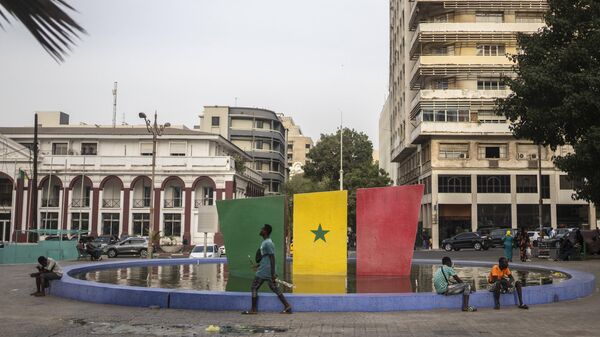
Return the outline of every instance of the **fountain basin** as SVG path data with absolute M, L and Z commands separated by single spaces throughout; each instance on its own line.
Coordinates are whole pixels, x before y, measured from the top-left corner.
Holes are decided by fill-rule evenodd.
M 93 271 L 134 267 L 180 265 L 193 263 L 202 264 L 225 263 L 225 259 L 219 258 L 205 259 L 134 260 L 70 266 L 64 268 L 64 275 L 62 279 L 52 283 L 50 293 L 56 296 L 97 303 L 144 307 L 155 306 L 166 308 L 208 310 L 247 310 L 250 304 L 250 293 L 218 291 L 175 289 L 128 286 L 87 281 L 72 276 Z M 331 294 L 285 294 L 296 311 L 323 312 L 361 312 L 446 309 L 460 309 L 462 300 L 461 296 L 443 296 L 430 292 L 425 293 L 375 293 Z M 539 304 L 576 299 L 590 295 L 595 290 L 595 277 L 591 274 L 563 268 L 547 268 L 542 266 L 517 264 L 513 263 L 510 268 L 514 270 L 547 271 L 555 271 L 567 274 L 571 277 L 559 283 L 523 287 L 524 301 L 528 304 Z M 277 297 L 270 293 L 260 293 L 259 311 L 278 311 L 282 309 Z M 493 307 L 493 294 L 486 290 L 479 290 L 471 295 L 470 303 L 478 307 Z M 493 262 L 455 261 L 455 265 L 492 268 Z M 502 306 L 516 305 L 517 301 L 516 294 L 508 294 L 501 297 Z M 415 259 L 412 264 L 439 264 L 439 260 Z

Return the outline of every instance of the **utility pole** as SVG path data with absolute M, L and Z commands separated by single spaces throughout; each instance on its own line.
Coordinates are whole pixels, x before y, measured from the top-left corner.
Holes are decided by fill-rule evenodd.
M 540 237 L 542 237 L 543 222 L 542 213 L 543 205 L 542 184 L 542 169 L 541 150 L 541 146 L 539 143 L 537 148 L 538 172 L 538 181 L 539 191 L 538 189 L 539 198 L 538 211 L 539 229 Z
M 31 214 L 30 219 L 29 229 L 31 229 L 31 224 L 37 228 L 37 223 L 38 219 L 37 214 L 38 209 L 37 200 L 37 193 L 38 165 L 38 154 L 39 150 L 38 143 L 38 116 L 35 112 L 34 119 L 34 130 L 33 153 L 33 178 L 31 186 L 31 190 L 29 192 L 31 196 L 30 209 Z M 29 238 L 29 231 L 27 235 Z
M 153 216 L 154 210 L 155 178 L 156 155 L 157 139 L 160 136 L 164 133 L 165 128 L 170 127 L 170 123 L 166 123 L 163 125 L 159 125 L 157 121 L 157 113 L 155 110 L 154 119 L 153 123 L 147 118 L 146 113 L 140 112 L 138 116 L 145 121 L 147 128 L 148 132 L 152 135 L 153 147 L 152 153 L 151 182 L 151 191 L 149 213 L 150 211 L 149 224 L 149 232 L 152 232 L 154 227 L 154 220 Z M 147 258 L 151 259 L 153 252 L 153 239 L 151 234 L 148 243 L 148 253 Z

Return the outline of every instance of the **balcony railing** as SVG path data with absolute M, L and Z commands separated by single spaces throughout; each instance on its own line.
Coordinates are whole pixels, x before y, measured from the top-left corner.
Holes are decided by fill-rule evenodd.
M 77 208 L 88 207 L 90 206 L 90 198 L 85 198 L 81 199 L 73 199 L 71 203 L 71 207 Z
M 103 199 L 102 206 L 104 208 L 120 208 L 120 199 Z
M 164 202 L 164 208 L 181 208 L 182 206 L 182 199 L 165 199 Z
M 146 208 L 150 207 L 150 198 L 145 198 L 143 199 L 134 199 L 133 202 L 133 208 Z
M 57 198 L 51 198 L 49 199 L 42 199 L 42 207 L 58 207 L 59 205 L 59 199 Z
M 197 208 L 205 206 L 214 206 L 213 199 L 202 199 L 204 200 L 199 199 L 197 200 L 195 200 L 195 206 L 193 207 Z

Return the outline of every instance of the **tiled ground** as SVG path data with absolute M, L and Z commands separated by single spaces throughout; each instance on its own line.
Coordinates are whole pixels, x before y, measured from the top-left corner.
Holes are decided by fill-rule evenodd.
M 29 275 L 33 266 L 0 266 L 0 336 L 202 336 L 206 335 L 301 336 L 514 336 L 600 336 L 600 294 L 596 293 L 584 299 L 548 305 L 535 306 L 527 311 L 510 308 L 500 310 L 482 309 L 474 313 L 466 313 L 444 310 L 428 312 L 360 313 L 299 313 L 291 315 L 265 314 L 254 316 L 242 316 L 237 312 L 208 312 L 162 309 L 134 308 L 84 303 L 55 297 L 35 298 L 28 295 L 33 289 L 33 283 Z M 497 249 L 486 252 L 463 251 L 449 253 L 454 259 L 477 260 L 496 260 L 501 251 Z M 600 259 L 577 262 L 560 262 L 561 266 L 591 272 L 600 278 Z M 418 258 L 440 258 L 445 252 L 415 252 Z M 208 325 L 217 325 L 227 332 L 222 334 L 205 332 Z M 558 262 L 535 261 L 536 264 L 554 265 Z

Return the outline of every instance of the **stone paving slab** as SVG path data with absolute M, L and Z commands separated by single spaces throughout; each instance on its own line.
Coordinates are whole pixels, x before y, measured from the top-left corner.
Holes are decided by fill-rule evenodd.
M 51 296 L 40 298 L 28 296 L 34 287 L 34 282 L 28 275 L 33 270 L 33 265 L 0 266 L 0 336 L 157 336 L 168 335 L 165 331 L 173 331 L 181 336 L 389 336 L 545 336 L 600 336 L 600 295 L 597 288 L 595 294 L 584 299 L 553 304 L 534 306 L 527 311 L 506 307 L 500 310 L 482 309 L 474 313 L 465 313 L 452 310 L 439 310 L 427 312 L 349 313 L 300 313 L 285 315 L 270 313 L 244 317 L 237 312 L 210 312 L 183 310 L 138 308 L 94 304 L 75 301 Z M 500 248 L 485 252 L 463 251 L 447 253 L 438 251 L 416 252 L 415 257 L 440 259 L 445 254 L 456 260 L 496 260 L 501 253 Z M 549 266 L 561 266 L 593 273 L 600 281 L 600 260 L 568 262 L 536 261 L 534 263 Z M 206 333 L 205 328 L 210 325 L 242 327 L 252 326 L 281 328 L 288 331 L 280 332 L 246 333 L 243 329 L 233 333 Z M 505 322 L 500 330 L 497 322 Z

